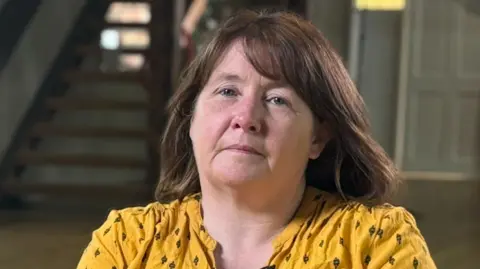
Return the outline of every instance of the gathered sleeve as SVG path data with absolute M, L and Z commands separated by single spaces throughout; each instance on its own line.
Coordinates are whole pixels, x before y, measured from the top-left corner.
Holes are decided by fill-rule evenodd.
M 141 264 L 144 260 L 148 250 L 149 243 L 154 240 L 157 229 L 157 225 L 160 221 L 161 217 L 161 209 L 157 204 L 152 204 L 145 207 L 136 207 L 119 210 L 112 210 L 102 225 L 92 233 L 91 241 L 85 249 L 77 266 L 78 269 L 122 269 Z
M 127 240 L 124 222 L 120 213 L 116 210 L 112 210 L 103 224 L 93 232 L 91 240 L 85 249 L 77 266 L 78 269 L 92 268 L 97 269 L 103 269 L 124 268 L 127 263 L 128 265 L 128 260 L 132 258 L 133 253 L 129 253 L 128 242 L 124 242 Z
M 395 269 L 435 269 L 436 265 L 432 259 L 425 240 L 421 234 L 412 215 L 406 209 L 399 207 L 390 207 L 392 208 L 378 210 L 371 212 L 367 217 L 369 225 L 365 225 L 362 230 L 357 232 L 357 253 L 359 253 L 363 268 L 380 269 L 386 268 Z

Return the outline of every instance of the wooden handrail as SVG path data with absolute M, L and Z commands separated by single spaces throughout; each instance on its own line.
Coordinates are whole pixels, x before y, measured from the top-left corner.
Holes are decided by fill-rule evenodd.
M 201 18 L 205 13 L 209 2 L 208 0 L 193 0 L 188 8 L 182 21 L 180 28 L 182 37 L 187 38 L 187 43 L 185 47 L 186 57 L 187 63 L 193 60 L 195 56 L 196 52 L 196 46 L 195 42 L 192 37 L 193 34 L 196 30 L 199 22 Z
M 174 12 L 174 0 L 162 0 L 160 1 L 152 1 L 150 6 L 151 12 L 151 20 L 148 29 L 150 36 L 150 51 L 147 58 L 145 59 L 143 82 L 149 96 L 148 100 L 149 104 L 148 109 L 148 128 L 149 136 L 158 138 L 147 142 L 148 161 L 146 184 L 153 187 L 157 183 L 160 172 L 159 142 L 163 129 L 166 118 L 165 108 L 171 93 L 172 80 L 173 46 Z

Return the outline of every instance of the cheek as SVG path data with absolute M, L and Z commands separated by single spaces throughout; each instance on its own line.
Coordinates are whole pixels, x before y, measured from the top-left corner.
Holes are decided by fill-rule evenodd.
M 197 149 L 199 147 L 206 148 L 204 147 L 213 148 L 221 136 L 223 132 L 226 120 L 222 117 L 224 113 L 218 113 L 218 108 L 208 104 L 202 103 L 197 105 L 194 112 L 192 123 L 190 129 L 190 136 L 194 145 Z
M 308 155 L 312 139 L 312 120 L 304 114 L 302 116 L 278 118 L 273 120 L 270 127 L 271 134 L 268 139 L 269 148 L 270 148 L 274 151 L 280 151 L 281 155 L 290 156 Z

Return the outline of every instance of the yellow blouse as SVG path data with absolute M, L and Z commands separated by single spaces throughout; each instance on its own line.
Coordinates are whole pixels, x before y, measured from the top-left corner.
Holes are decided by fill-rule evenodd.
M 265 268 L 330 268 L 334 269 L 347 268 L 386 268 L 419 269 L 436 268 L 423 238 L 417 227 L 414 219 L 404 208 L 387 205 L 370 208 L 355 202 L 344 202 L 336 196 L 308 187 L 300 206 L 294 218 L 275 240 L 273 253 Z M 101 227 L 93 232 L 92 240 L 85 250 L 77 268 L 82 269 L 146 269 L 215 268 L 214 251 L 216 242 L 203 227 L 200 209 L 200 193 L 168 204 L 153 203 L 143 207 L 137 207 L 111 211 L 107 219 Z

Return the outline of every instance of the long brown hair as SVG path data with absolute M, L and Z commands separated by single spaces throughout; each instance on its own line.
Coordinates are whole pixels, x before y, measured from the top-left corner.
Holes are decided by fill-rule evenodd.
M 209 78 L 216 65 L 234 40 L 243 41 L 244 51 L 249 61 L 260 74 L 271 79 L 286 81 L 307 104 L 318 121 L 326 121 L 331 129 L 332 137 L 318 159 L 309 161 L 305 173 L 307 184 L 325 191 L 341 194 L 345 199 L 357 200 L 361 202 L 380 203 L 386 200 L 399 182 L 397 170 L 382 148 L 371 137 L 369 123 L 364 103 L 341 60 L 337 53 L 314 25 L 294 14 L 283 12 L 272 13 L 248 11 L 241 11 L 226 21 L 217 31 L 185 71 L 168 107 L 169 118 L 161 143 L 161 165 L 160 178 L 156 191 L 156 198 L 161 202 L 168 202 L 200 191 L 199 177 L 189 136 L 190 122 L 197 97 Z

